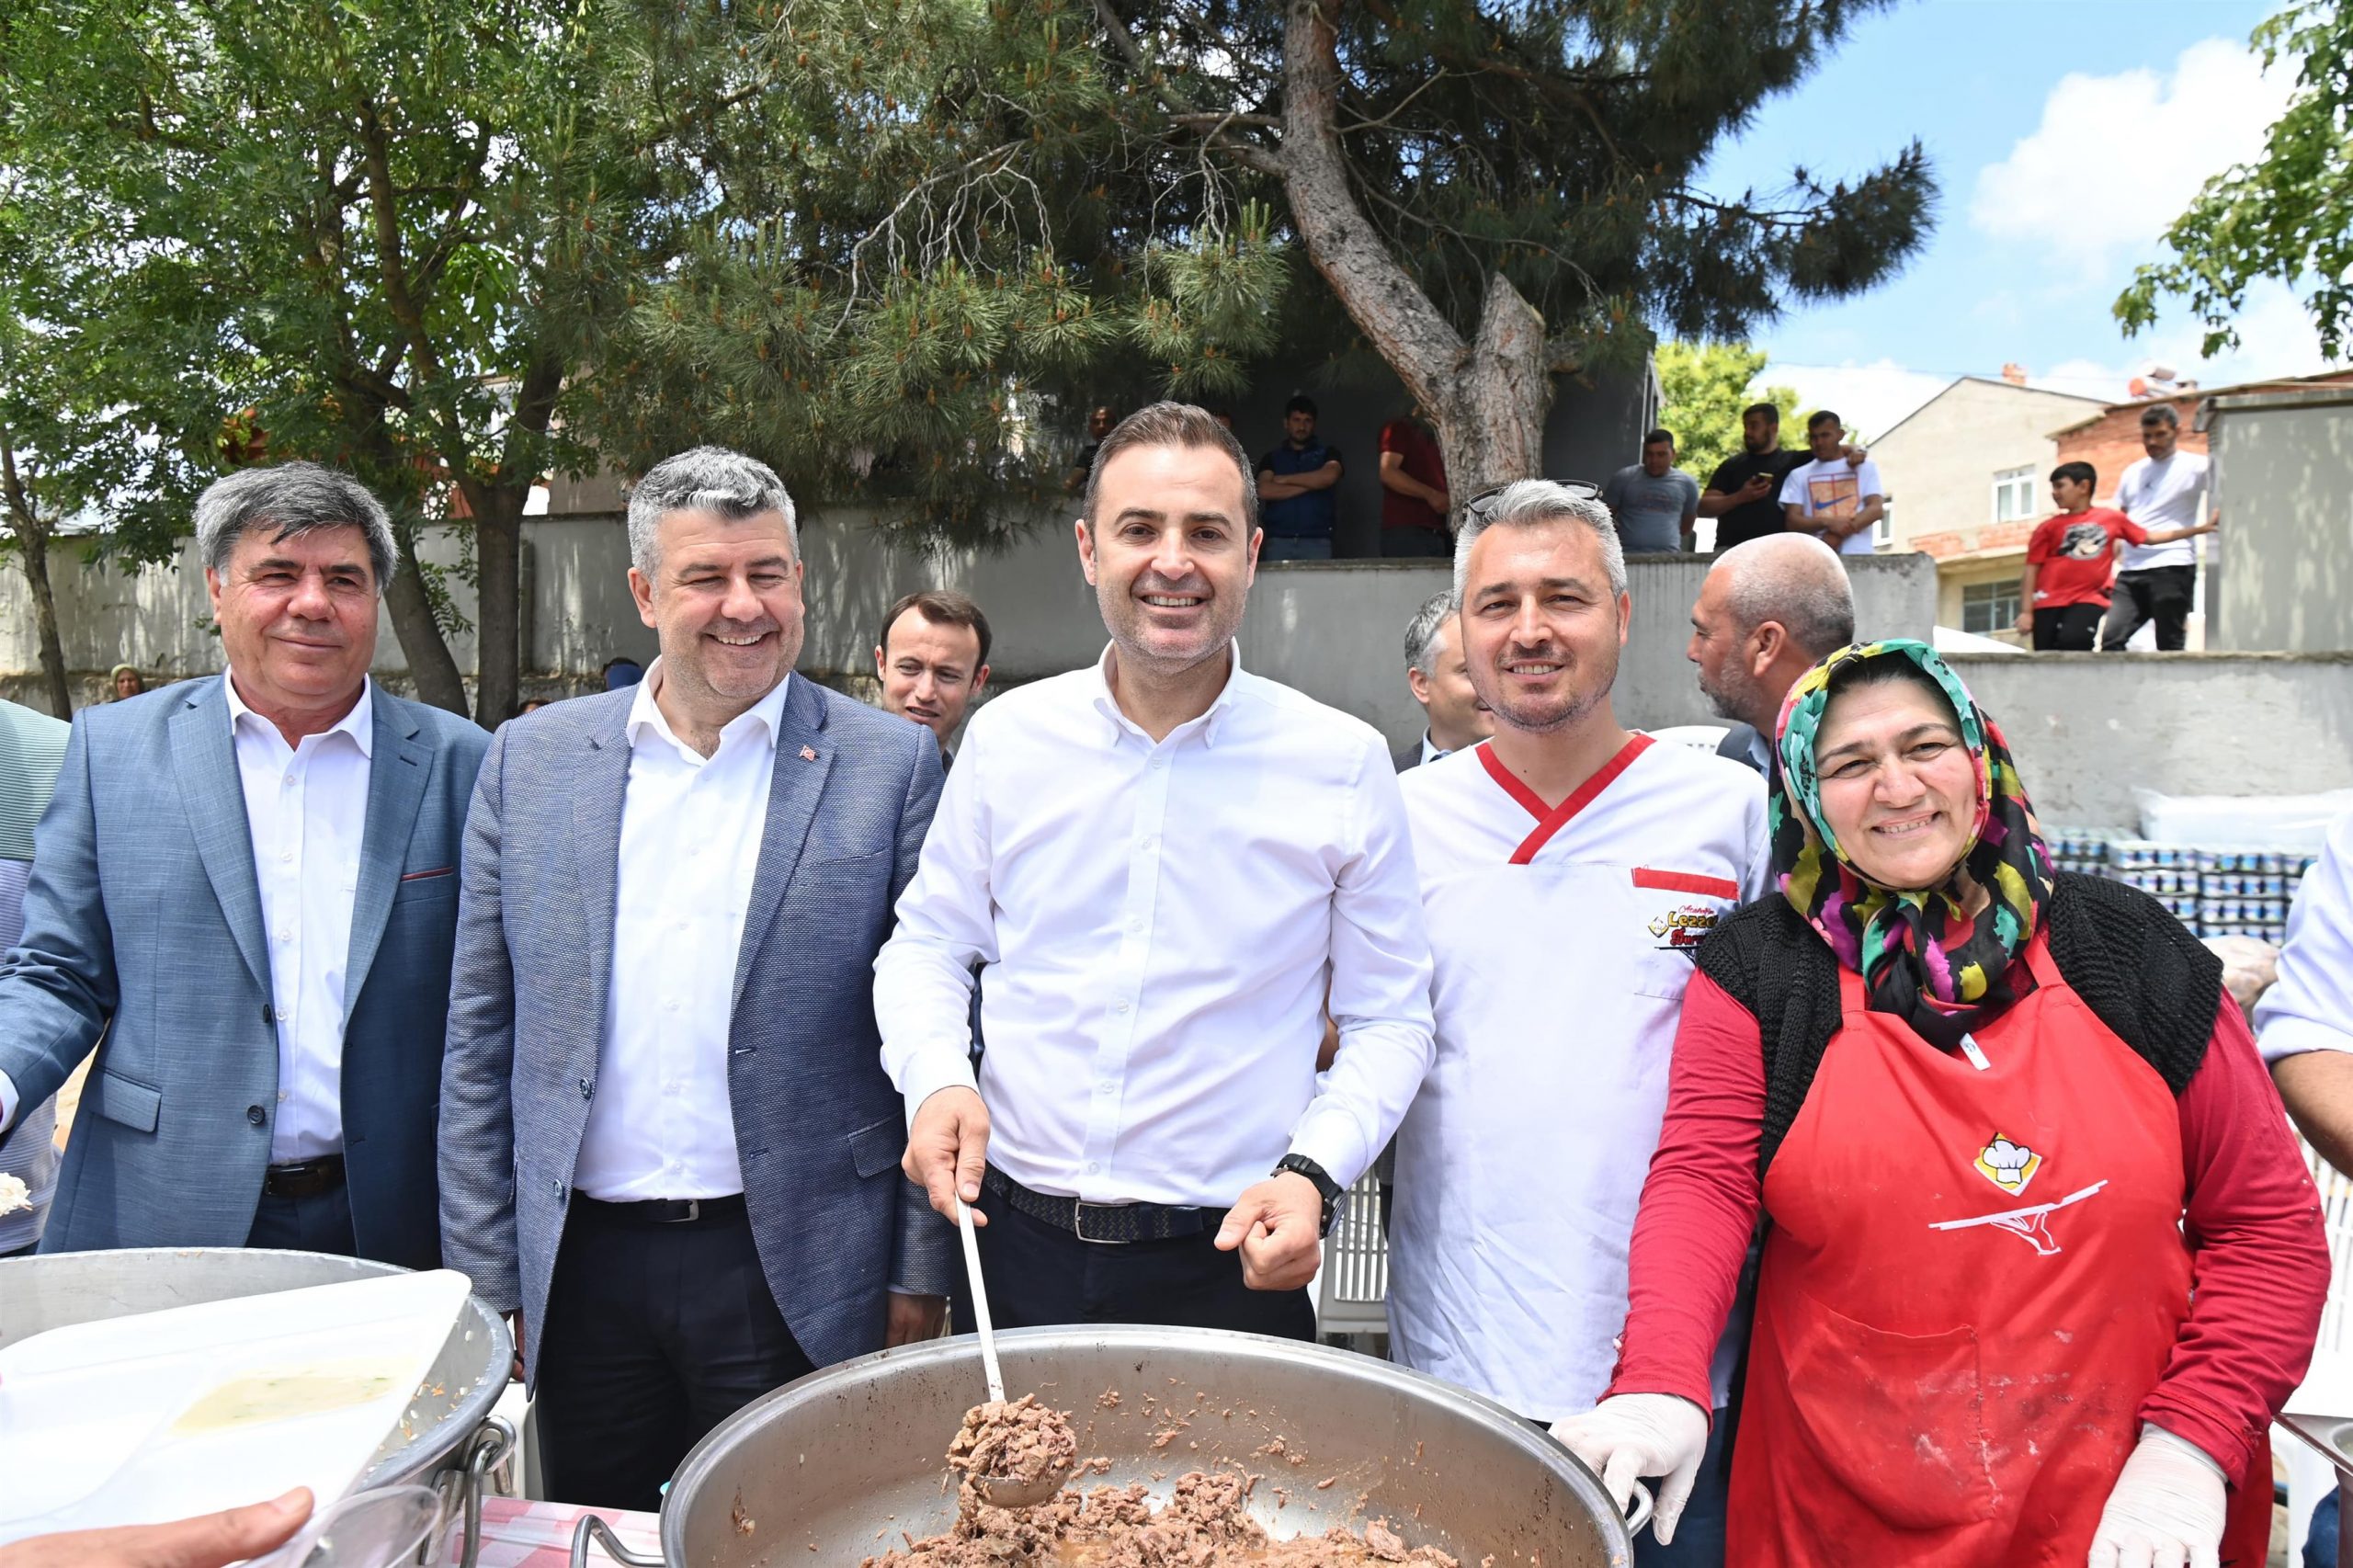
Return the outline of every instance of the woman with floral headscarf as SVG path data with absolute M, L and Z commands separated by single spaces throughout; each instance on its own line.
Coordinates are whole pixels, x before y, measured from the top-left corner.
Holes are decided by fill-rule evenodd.
M 1729 1501 L 1725 1561 L 1735 1568 L 1837 1564 L 1964 1568 L 2263 1562 L 2271 1506 L 2266 1429 L 2305 1369 L 2330 1272 L 2316 1196 L 2218 962 L 2153 900 L 2117 882 L 2054 872 L 2002 734 L 1925 643 L 1889 642 L 1841 650 L 1795 683 L 1780 716 L 1770 811 L 1779 892 L 1737 913 L 1702 947 L 1677 1033 L 1666 1119 L 1632 1240 L 1630 1313 L 1609 1397 L 1554 1429 L 1622 1495 L 1637 1474 L 1664 1475 L 1658 1517 L 1667 1535 L 1706 1441 L 1709 1365 L 1758 1217 L 1767 1223 Z

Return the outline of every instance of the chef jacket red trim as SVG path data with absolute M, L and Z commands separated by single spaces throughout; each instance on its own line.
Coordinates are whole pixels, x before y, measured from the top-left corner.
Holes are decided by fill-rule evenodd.
M 1648 868 L 1635 868 L 1631 873 L 1632 885 L 1639 889 L 1676 892 L 1736 900 L 1741 892 L 1738 884 L 1729 879 Z
M 2165 1370 L 2137 1415 L 2198 1446 L 2234 1477 L 2247 1474 L 2272 1421 L 2310 1365 L 2311 1339 L 2292 1325 L 2313 1321 L 2326 1298 L 2331 1265 L 2316 1199 L 2280 1102 L 2238 1006 L 2225 992 L 2204 1062 L 2177 1101 L 2187 1187 L 2184 1233 L 2194 1253 L 2192 1302 Z M 1667 1110 L 1631 1237 L 1630 1309 L 1610 1393 L 1666 1392 L 1711 1405 L 1710 1360 L 1732 1304 L 1762 1193 L 1757 1166 L 1766 1088 L 1758 1021 L 1702 971 L 1690 979 L 1673 1050 Z
M 1537 825 L 1511 856 L 1508 864 L 1527 865 L 1548 841 L 1589 804 L 1652 744 L 1652 736 L 1635 733 L 1625 745 L 1558 806 L 1549 806 L 1493 754 L 1491 743 L 1482 742 L 1475 750 L 1492 778 L 1537 820 Z

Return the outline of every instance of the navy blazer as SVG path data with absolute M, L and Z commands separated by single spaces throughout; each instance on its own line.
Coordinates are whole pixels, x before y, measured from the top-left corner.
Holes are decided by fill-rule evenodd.
M 870 964 L 892 927 L 896 899 L 913 874 L 942 785 L 938 748 L 929 731 L 794 676 L 787 691 L 762 841 L 734 972 L 728 1074 L 736 1144 L 757 1252 L 773 1297 L 801 1348 L 820 1367 L 883 1347 L 889 1287 L 946 1295 L 957 1269 L 956 1234 L 898 1169 L 906 1137 L 904 1104 L 881 1065 Z M 468 827 L 442 1095 L 441 1177 L 444 1255 L 495 1308 L 524 1312 L 530 1377 L 580 1147 L 597 1079 L 612 955 L 620 825 L 631 753 L 626 724 L 635 692 L 626 689 L 552 704 L 502 728 L 483 767 Z
M 223 680 L 208 676 L 76 713 L 54 794 L 38 829 L 19 945 L 0 960 L 0 1063 L 25 1106 L 46 1100 L 94 1047 L 97 1049 L 41 1244 L 44 1252 L 150 1246 L 243 1246 L 252 1227 L 268 1160 L 278 1066 L 267 944 Z M 371 683 L 372 755 L 347 972 L 341 1098 L 350 1209 L 359 1255 L 411 1267 L 438 1266 L 434 1116 L 458 903 L 457 866 L 466 809 L 489 736 L 467 719 L 392 696 Z

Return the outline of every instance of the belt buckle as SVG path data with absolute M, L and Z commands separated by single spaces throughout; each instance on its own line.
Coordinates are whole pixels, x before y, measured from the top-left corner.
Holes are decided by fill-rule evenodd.
M 699 1219 L 699 1199 L 679 1200 L 686 1204 L 686 1212 L 682 1215 L 664 1219 L 659 1222 L 666 1224 L 673 1223 L 692 1222 Z
M 1126 1207 L 1122 1205 L 1104 1204 L 1090 1204 L 1083 1199 L 1074 1199 L 1073 1222 L 1074 1233 L 1081 1242 L 1092 1244 L 1124 1244 L 1127 1238 L 1093 1236 L 1086 1233 L 1085 1211 L 1091 1207 L 1097 1210 L 1115 1212 Z

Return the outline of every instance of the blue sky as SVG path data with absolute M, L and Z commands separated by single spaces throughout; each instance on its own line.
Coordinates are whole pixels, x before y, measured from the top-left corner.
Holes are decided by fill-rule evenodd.
M 1795 163 L 1828 179 L 1870 168 L 1916 135 L 1927 148 L 1942 188 L 1936 230 L 1924 251 L 1894 279 L 1852 301 L 1793 311 L 1754 335 L 1772 358 L 1765 379 L 1796 386 L 1806 403 L 1837 407 L 1851 426 L 1878 434 L 1957 374 L 1997 375 L 2006 360 L 2024 365 L 2037 384 L 2105 399 L 2124 397 L 2127 379 L 2162 362 L 2209 385 L 2323 368 L 2307 317 L 2285 286 L 2259 286 L 2241 320 L 2244 349 L 2214 363 L 2197 361 L 2200 330 L 2173 303 L 2154 333 L 2126 340 L 2109 309 L 2137 264 L 2161 256 L 2157 236 L 2209 175 L 2256 153 L 2293 79 L 2286 62 L 2264 77 L 2245 39 L 2272 6 L 2227 0 L 1913 0 L 1864 19 L 1828 63 L 1790 95 L 1767 103 L 1745 134 L 1721 148 L 1700 183 L 1717 194 L 1782 189 Z

